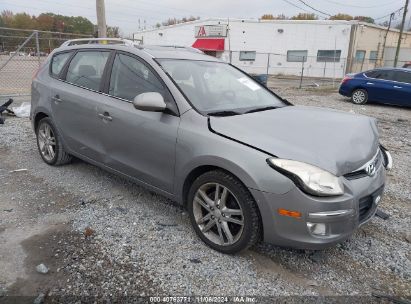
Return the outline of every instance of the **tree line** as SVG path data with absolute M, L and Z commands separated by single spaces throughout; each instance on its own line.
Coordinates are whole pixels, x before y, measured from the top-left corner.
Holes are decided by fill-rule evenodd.
M 283 14 L 278 14 L 280 15 L 275 16 L 272 14 L 265 14 L 259 19 L 266 20 L 317 20 L 319 19 L 317 15 L 313 13 L 300 13 L 297 15 L 289 17 Z M 345 20 L 349 21 L 352 20 L 356 20 L 365 22 L 370 23 L 375 23 L 375 20 L 373 18 L 366 16 L 352 16 L 347 14 L 343 14 L 341 13 L 330 17 L 329 20 Z
M 67 16 L 51 13 L 42 13 L 37 16 L 24 13 L 14 13 L 8 10 L 3 10 L 0 14 L 0 27 L 27 30 L 31 30 L 46 31 L 39 33 L 40 50 L 47 52 L 58 46 L 65 40 L 77 38 L 92 37 L 97 37 L 97 27 L 87 18 L 79 16 Z M 30 34 L 30 32 L 24 31 L 16 31 L 4 29 L 0 29 L 0 51 L 12 51 L 18 48 Z M 118 26 L 107 26 L 107 37 L 120 37 L 120 31 Z M 24 51 L 28 52 L 35 49 L 35 42 L 33 38 L 27 45 Z

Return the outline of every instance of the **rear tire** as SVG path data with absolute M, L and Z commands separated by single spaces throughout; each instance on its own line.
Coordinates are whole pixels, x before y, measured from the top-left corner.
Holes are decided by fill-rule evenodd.
M 38 149 L 43 161 L 50 165 L 57 166 L 66 164 L 71 162 L 72 156 L 65 151 L 62 142 L 61 137 L 59 134 L 52 121 L 49 117 L 45 117 L 39 121 L 36 131 L 37 143 Z
M 360 105 L 367 103 L 368 99 L 368 93 L 366 90 L 362 89 L 357 89 L 355 90 L 354 90 L 351 97 L 351 101 L 355 104 Z
M 231 254 L 244 250 L 254 245 L 259 241 L 262 234 L 262 228 L 258 208 L 254 199 L 246 187 L 235 177 L 223 171 L 218 170 L 207 172 L 200 176 L 193 182 L 188 195 L 188 210 L 191 222 L 196 233 L 209 247 L 222 253 Z

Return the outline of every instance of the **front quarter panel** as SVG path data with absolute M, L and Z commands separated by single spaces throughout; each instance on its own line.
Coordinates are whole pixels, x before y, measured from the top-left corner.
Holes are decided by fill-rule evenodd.
M 210 131 L 208 127 L 207 118 L 199 114 L 193 110 L 190 110 L 181 117 L 181 122 L 177 140 L 176 167 L 176 187 L 175 191 L 180 201 L 184 201 L 183 194 L 183 187 L 186 177 L 196 168 L 203 166 L 215 166 L 230 172 L 242 181 L 245 186 L 249 188 L 272 193 L 283 194 L 289 191 L 295 186 L 290 180 L 281 174 L 269 167 L 266 160 L 270 155 L 216 134 Z

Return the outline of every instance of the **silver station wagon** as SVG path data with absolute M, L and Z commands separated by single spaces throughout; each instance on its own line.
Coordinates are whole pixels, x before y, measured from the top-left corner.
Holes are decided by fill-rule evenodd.
M 247 248 L 261 240 L 281 246 L 314 249 L 325 248 L 349 238 L 357 228 L 372 218 L 384 192 L 385 172 L 392 164 L 391 155 L 380 143 L 375 119 L 364 116 L 316 107 L 294 106 L 265 87 L 237 68 L 192 48 L 165 46 L 140 46 L 126 40 L 91 39 L 68 41 L 52 52 L 33 80 L 31 118 L 41 157 L 47 164 L 56 166 L 69 163 L 73 156 L 127 178 L 184 205 L 187 209 L 194 229 L 200 238 L 213 249 L 226 253 L 234 253 Z

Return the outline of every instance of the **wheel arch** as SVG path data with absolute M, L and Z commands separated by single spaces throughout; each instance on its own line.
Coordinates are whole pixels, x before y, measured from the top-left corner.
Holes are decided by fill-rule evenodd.
M 352 96 L 353 92 L 356 90 L 361 89 L 366 91 L 368 95 L 368 91 L 367 88 L 361 85 L 356 85 L 358 86 L 353 87 L 350 93 L 350 96 Z
M 201 165 L 192 169 L 185 178 L 184 181 L 181 191 L 181 201 L 184 207 L 186 207 L 188 202 L 187 201 L 188 194 L 191 186 L 195 179 L 207 172 L 218 170 L 224 171 L 231 175 L 236 176 L 235 175 L 223 168 L 213 165 Z
M 34 117 L 33 124 L 34 130 L 36 131 L 38 126 L 38 122 L 39 123 L 41 119 L 48 117 L 50 116 L 44 112 L 39 111 L 41 112 L 36 113 Z

